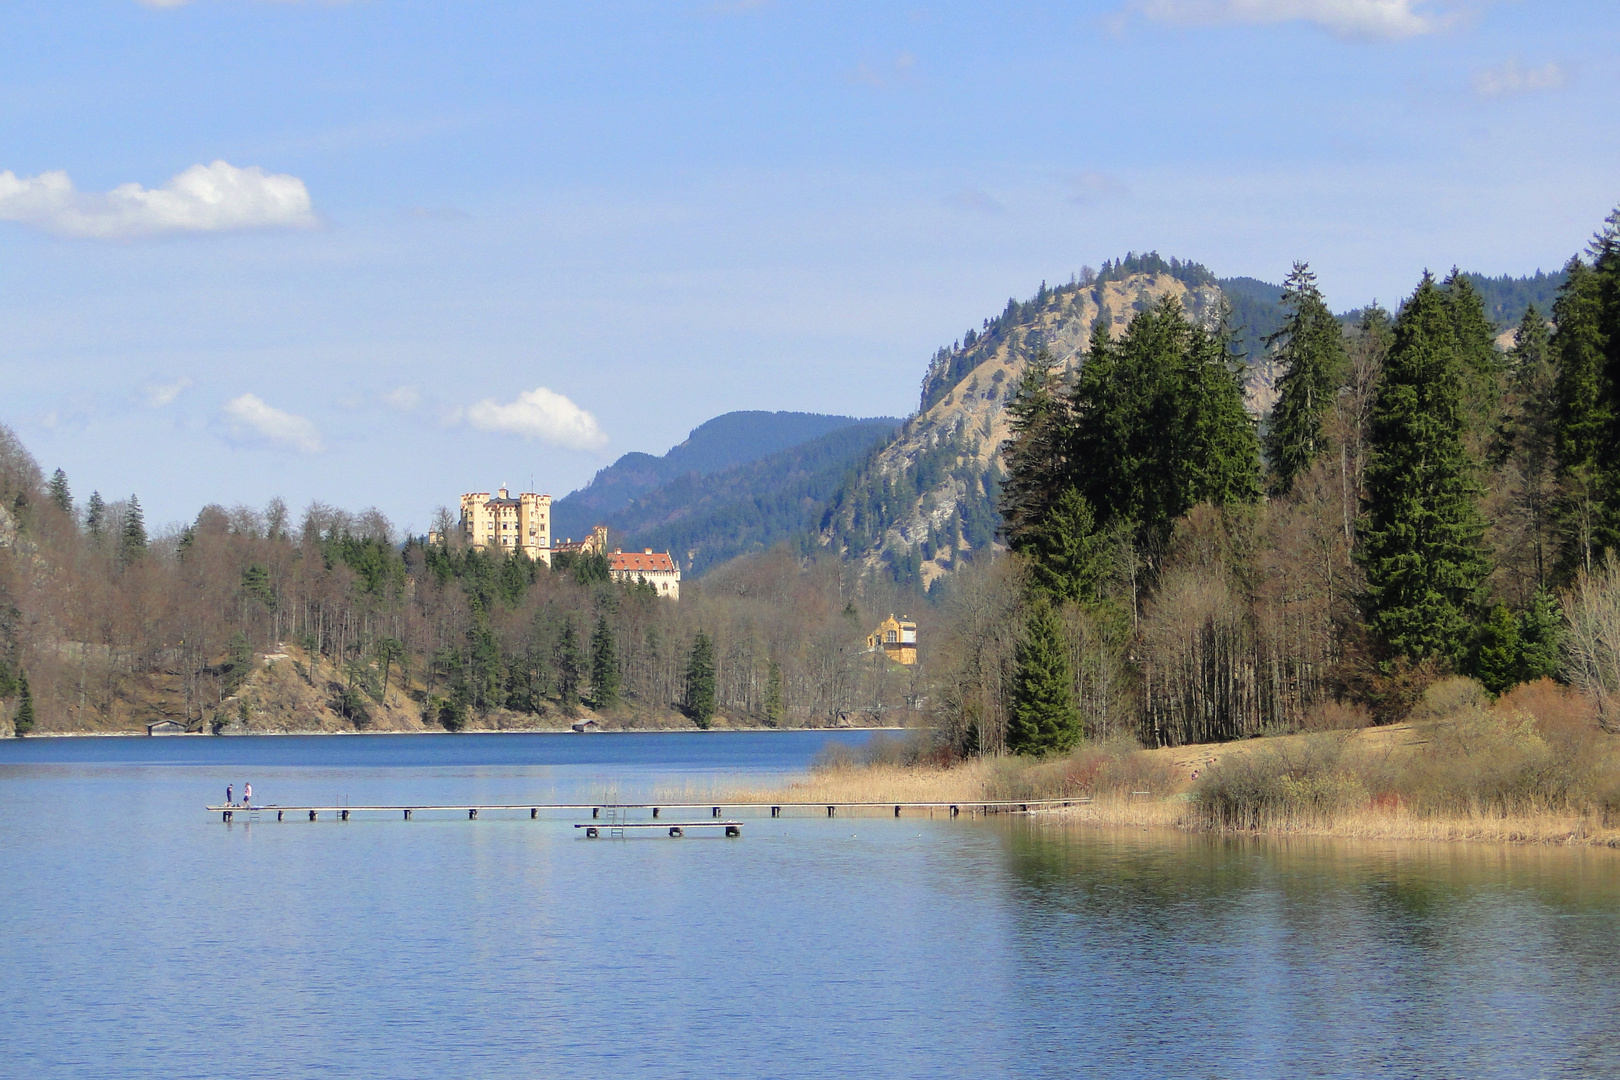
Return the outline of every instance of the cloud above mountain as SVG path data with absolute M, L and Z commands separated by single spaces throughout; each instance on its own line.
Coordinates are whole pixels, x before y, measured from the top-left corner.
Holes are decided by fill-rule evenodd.
M 1433 32 L 1448 24 L 1449 19 L 1428 9 L 1434 6 L 1422 0 L 1133 0 L 1128 9 L 1155 21 L 1173 25 L 1304 22 L 1314 24 L 1340 37 L 1382 40 L 1396 40 Z
M 464 422 L 481 431 L 515 434 L 573 449 L 594 450 L 606 446 L 608 439 L 593 416 L 563 395 L 544 387 L 520 393 L 514 401 L 506 404 L 487 398 L 451 415 L 450 422 Z
M 192 166 L 156 189 L 125 183 L 106 193 L 80 192 L 64 170 L 20 178 L 10 171 L 0 172 L 0 220 L 16 222 L 65 237 L 110 240 L 126 240 L 167 233 L 200 233 L 273 228 L 309 228 L 318 224 L 304 181 L 287 174 L 270 174 L 258 166 L 239 168 L 221 160 Z
M 318 453 L 324 448 L 319 429 L 308 419 L 273 407 L 252 393 L 246 393 L 226 403 L 223 411 L 234 433 L 241 435 L 255 436 L 272 444 L 304 453 Z

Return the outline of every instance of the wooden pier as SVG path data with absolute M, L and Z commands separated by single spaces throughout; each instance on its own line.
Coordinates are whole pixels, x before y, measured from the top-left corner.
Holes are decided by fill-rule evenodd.
M 318 821 L 323 814 L 334 814 L 342 821 L 348 821 L 351 814 L 398 814 L 408 821 L 417 813 L 444 813 L 465 814 L 468 820 L 477 820 L 481 812 L 527 812 L 530 819 L 538 819 L 542 812 L 590 811 L 593 820 L 601 820 L 604 811 L 611 815 L 614 827 L 740 827 L 740 823 L 719 820 L 723 811 L 769 810 L 770 818 L 782 817 L 784 810 L 823 809 L 828 818 L 838 817 L 839 812 L 890 808 L 897 819 L 906 811 L 946 812 L 952 819 L 964 812 L 975 814 L 1009 813 L 1029 814 L 1089 803 L 1090 798 L 1083 797 L 1066 799 L 911 802 L 868 801 L 840 802 L 743 802 L 571 803 L 338 805 L 209 805 L 207 811 L 221 813 L 223 822 L 231 822 L 238 812 L 255 818 L 274 812 L 277 821 L 284 821 L 286 815 L 303 816 L 310 822 Z M 691 809 L 708 806 L 712 820 L 695 823 L 659 821 L 664 809 Z M 629 822 L 622 816 L 637 811 L 648 811 L 651 820 L 639 823 Z

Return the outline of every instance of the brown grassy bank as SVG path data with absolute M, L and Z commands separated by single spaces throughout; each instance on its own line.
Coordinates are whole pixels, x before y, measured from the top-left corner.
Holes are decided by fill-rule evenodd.
M 1549 681 L 1522 687 L 1494 703 L 1471 681 L 1458 679 L 1435 685 L 1406 723 L 1386 727 L 1349 729 L 1151 750 L 1122 743 L 1086 745 L 1066 757 L 1037 760 L 1003 757 L 944 764 L 930 760 L 921 735 L 907 741 L 879 738 L 860 754 L 838 749 L 822 757 L 808 775 L 785 786 L 731 790 L 724 796 L 735 800 L 827 802 L 954 801 L 1090 797 L 1088 804 L 1038 815 L 1044 821 L 1116 827 L 1153 827 L 1200 831 L 1421 841 L 1472 841 L 1620 846 L 1620 739 L 1600 729 L 1594 703 Z

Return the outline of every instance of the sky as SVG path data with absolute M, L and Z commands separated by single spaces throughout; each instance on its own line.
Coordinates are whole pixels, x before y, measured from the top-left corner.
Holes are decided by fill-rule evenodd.
M 625 451 L 663 452 L 703 421 L 736 408 L 902 416 L 912 412 L 928 356 L 1019 297 L 1132 250 L 1195 259 L 1221 275 L 1281 280 L 1295 260 L 1309 260 L 1335 310 L 1400 301 L 1426 269 L 1521 274 L 1562 266 L 1620 201 L 1620 5 L 1611 0 L 1103 0 L 1093 3 L 694 0 L 448 3 L 425 0 L 10 0 L 0 7 L 0 413 L 48 471 L 63 467 L 78 498 L 139 496 L 153 525 L 190 520 L 206 503 L 373 506 L 415 532 L 464 491 L 499 487 L 566 494 Z

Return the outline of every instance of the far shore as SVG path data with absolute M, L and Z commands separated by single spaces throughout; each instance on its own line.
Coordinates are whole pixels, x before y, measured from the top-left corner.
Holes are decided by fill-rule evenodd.
M 24 737 L 0 740 L 7 743 L 45 739 L 122 738 L 154 739 L 272 737 L 362 737 L 385 736 L 552 735 L 620 735 L 675 734 L 709 735 L 729 733 L 778 732 L 812 732 L 905 731 L 904 726 L 847 726 L 823 728 L 758 727 L 694 728 L 655 728 L 601 729 L 589 732 L 574 731 L 570 728 L 537 728 L 473 729 L 456 732 L 426 729 L 409 729 L 374 731 L 261 731 L 223 732 L 217 736 L 204 732 L 157 735 L 149 735 L 142 731 L 70 732 L 35 731 Z

